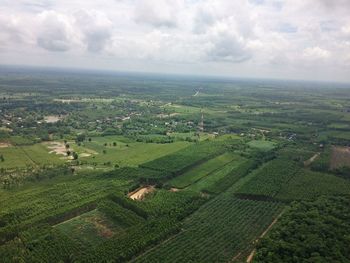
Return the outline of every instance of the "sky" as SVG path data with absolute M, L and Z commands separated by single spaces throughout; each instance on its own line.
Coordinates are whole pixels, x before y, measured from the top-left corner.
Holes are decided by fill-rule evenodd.
M 295 79 L 350 82 L 350 0 L 151 0 L 0 0 L 0 64 L 91 69 L 214 76 L 221 76 L 237 78 L 262 78 Z

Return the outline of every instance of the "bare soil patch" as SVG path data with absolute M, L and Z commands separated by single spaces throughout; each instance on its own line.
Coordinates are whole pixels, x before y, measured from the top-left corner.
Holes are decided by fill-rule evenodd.
M 48 123 L 54 123 L 58 122 L 58 121 L 63 119 L 63 116 L 53 115 L 48 115 L 50 116 L 45 116 L 44 119 L 45 122 Z
M 7 148 L 13 146 L 9 143 L 5 142 L 0 142 L 0 148 Z
M 147 194 L 154 191 L 155 189 L 155 187 L 153 186 L 146 186 L 141 188 L 140 188 L 128 194 L 128 196 L 130 199 L 137 200 L 142 200 L 145 196 Z
M 105 238 L 111 238 L 114 234 L 114 233 L 109 227 L 103 219 L 99 217 L 92 217 L 88 219 L 94 226 L 98 234 L 99 235 Z
M 82 153 L 81 152 L 80 157 L 88 157 L 92 155 L 89 153 Z
M 63 142 L 59 142 L 55 141 L 56 142 L 46 142 L 44 143 L 48 148 L 51 151 L 48 153 L 55 153 L 59 155 L 62 155 L 66 156 L 67 154 L 67 150 L 65 144 Z M 73 149 L 71 148 L 68 150 L 73 151 Z
M 177 192 L 181 190 L 177 188 L 170 188 L 171 189 L 168 191 L 172 192 Z
M 56 101 L 64 103 L 69 103 L 67 104 L 71 103 L 75 103 L 80 102 L 82 101 L 79 99 L 54 99 L 54 101 Z
M 335 146 L 333 147 L 332 148 L 331 157 L 330 168 L 333 169 L 334 169 L 345 166 L 350 167 L 350 147 Z
M 311 165 L 312 161 L 313 162 L 319 157 L 320 153 L 317 153 L 315 154 L 309 159 L 305 161 L 304 162 L 304 166 L 306 167 L 310 165 Z

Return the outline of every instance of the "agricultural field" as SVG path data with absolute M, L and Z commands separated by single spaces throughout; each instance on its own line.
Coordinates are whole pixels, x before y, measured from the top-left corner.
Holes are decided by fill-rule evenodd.
M 346 262 L 350 260 L 349 254 L 345 252 L 346 236 L 338 227 L 346 221 L 346 207 L 350 193 L 349 153 L 350 137 L 350 89 L 347 85 L 332 84 L 332 91 L 326 84 L 261 80 L 205 80 L 188 78 L 140 75 L 106 75 L 78 73 L 24 71 L 15 73 L 0 69 L 0 263 L 31 262 L 251 262 L 288 262 L 290 254 L 301 259 L 300 248 L 311 261 Z M 319 231 L 310 227 L 306 232 L 304 226 L 310 223 L 343 236 L 328 235 L 319 245 L 336 242 L 338 247 L 333 254 L 328 250 L 323 254 L 313 245 L 300 247 L 300 242 L 310 244 Z M 287 238 L 290 232 L 300 239 Z M 330 219 L 333 228 L 324 227 Z
M 47 148 L 43 145 L 39 144 L 34 145 L 18 146 L 12 146 L 4 147 L 0 148 L 0 155 L 4 155 L 4 160 L 1 165 L 2 168 L 7 169 L 13 169 L 20 168 L 33 167 L 47 165 L 49 166 L 62 164 L 64 161 L 57 156 L 50 154 Z
M 238 171 L 239 167 L 245 165 L 246 161 L 246 159 L 239 156 L 233 156 L 233 157 L 232 161 L 209 173 L 205 176 L 197 181 L 186 187 L 187 190 L 195 191 L 200 192 L 204 190 L 208 192 L 208 188 L 209 189 L 213 187 L 217 184 L 221 182 L 219 181 L 225 180 L 225 177 L 230 177 L 231 181 L 229 184 L 235 182 L 231 180 L 238 180 L 241 175 Z
M 205 177 L 210 176 L 210 174 L 214 173 L 219 170 L 225 168 L 223 167 L 239 158 L 233 154 L 229 153 L 225 153 L 205 162 L 178 176 L 170 181 L 169 183 L 172 187 L 179 188 L 184 188 L 190 185 L 195 183 Z
M 270 141 L 262 140 L 253 140 L 247 143 L 250 147 L 265 151 L 267 151 L 271 150 L 275 147 L 275 143 Z
M 280 212 L 283 206 L 277 203 L 246 200 L 242 200 L 226 195 L 222 195 L 205 205 L 185 221 L 181 232 L 154 249 L 138 258 L 134 262 L 158 262 L 162 261 L 169 262 L 226 262 L 235 259 L 235 260 L 242 259 L 243 255 L 249 251 L 249 247 L 252 247 L 254 240 L 258 238 Z
M 296 163 L 289 161 L 275 159 L 253 172 L 253 178 L 242 186 L 238 191 L 238 195 L 254 199 L 269 199 L 269 198 L 281 201 L 304 200 L 309 200 L 324 195 L 337 195 L 335 194 L 345 195 L 350 194 L 350 181 L 336 176 L 332 174 L 321 173 L 312 171 L 299 167 Z

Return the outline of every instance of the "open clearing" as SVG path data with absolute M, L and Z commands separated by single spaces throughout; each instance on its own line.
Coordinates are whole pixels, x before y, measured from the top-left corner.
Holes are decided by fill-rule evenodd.
M 93 155 L 83 159 L 89 164 L 95 163 L 100 164 L 108 162 L 112 164 L 117 164 L 120 166 L 136 166 L 142 163 L 156 159 L 168 154 L 175 152 L 190 145 L 191 143 L 182 141 L 163 144 L 155 143 L 132 142 L 128 143 L 117 140 L 118 138 L 113 137 L 109 138 L 103 137 L 98 139 L 94 138 L 91 142 L 86 142 L 80 147 L 73 145 L 74 148 L 77 148 L 77 153 L 86 152 L 91 154 L 91 150 L 93 150 Z M 112 146 L 114 141 L 117 146 Z
M 63 119 L 63 116 L 53 115 L 48 115 L 50 116 L 45 116 L 44 119 L 45 122 L 48 123 L 54 123 L 58 122 L 58 121 Z
M 272 142 L 273 141 L 261 140 L 254 140 L 249 142 L 248 143 L 248 144 L 250 147 L 265 151 L 268 151 L 273 149 L 274 148 L 275 148 L 276 143 Z
M 147 186 L 140 188 L 128 194 L 128 197 L 133 200 L 142 200 L 145 196 L 145 195 L 154 191 L 155 189 L 155 187 L 153 186 Z
M 96 209 L 89 212 L 83 214 L 61 223 L 54 227 L 85 244 L 97 244 L 101 243 L 105 240 L 112 237 L 119 229 L 102 213 Z
M 62 155 L 66 156 L 67 154 L 67 149 L 64 143 L 62 142 L 54 141 L 56 142 L 52 142 L 42 143 L 47 146 L 49 150 L 52 150 L 48 153 L 56 153 L 58 155 Z M 68 149 L 71 151 L 73 151 L 73 149 Z
M 35 145 L 17 146 L 2 148 L 0 148 L 0 153 L 4 158 L 4 162 L 1 163 L 1 167 L 6 169 L 19 168 L 24 168 L 28 166 L 47 165 L 54 165 L 59 164 L 63 162 L 57 155 L 49 154 L 46 146 L 42 144 L 33 144 Z
M 334 169 L 339 168 L 345 166 L 350 167 L 350 147 L 348 147 L 334 146 L 333 148 L 332 146 L 331 161 L 330 165 L 331 169 Z
M 9 143 L 5 142 L 4 142 L 0 142 L 0 148 L 5 148 L 13 146 Z

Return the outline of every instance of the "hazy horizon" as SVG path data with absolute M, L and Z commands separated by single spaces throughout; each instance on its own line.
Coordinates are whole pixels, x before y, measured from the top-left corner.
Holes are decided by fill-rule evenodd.
M 97 70 L 108 70 L 122 72 L 133 72 L 235 78 L 302 80 L 340 82 L 350 82 L 350 2 L 345 0 L 330 1 L 326 0 L 284 1 L 271 0 L 211 1 L 160 0 L 156 1 L 148 0 L 139 1 L 125 0 L 82 1 L 22 0 L 16 1 L 0 0 L 0 63 L 6 65 L 29 66 Z

